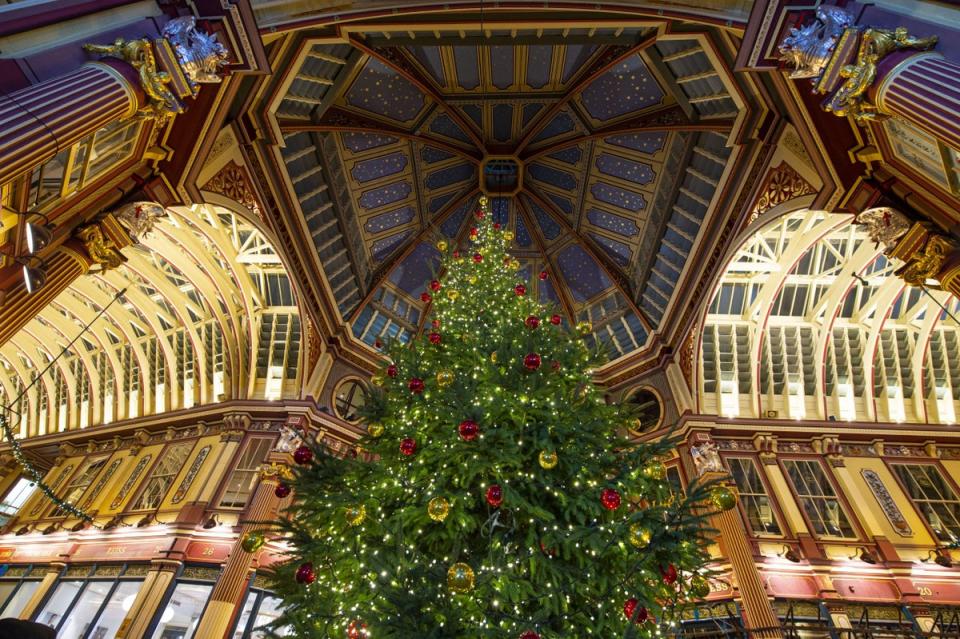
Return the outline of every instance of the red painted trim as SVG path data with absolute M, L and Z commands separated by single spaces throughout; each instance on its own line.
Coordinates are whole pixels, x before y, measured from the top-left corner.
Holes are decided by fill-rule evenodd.
M 0 22 L 0 36 L 4 36 L 28 31 L 122 6 L 135 3 L 137 0 L 58 0 L 55 2 L 11 8 L 2 12 L 3 18 Z

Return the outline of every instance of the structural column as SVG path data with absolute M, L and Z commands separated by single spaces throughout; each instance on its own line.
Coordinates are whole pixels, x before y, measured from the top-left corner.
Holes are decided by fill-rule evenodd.
M 262 471 L 260 481 L 243 519 L 246 523 L 240 525 L 239 538 L 212 593 L 205 611 L 197 627 L 195 636 L 213 639 L 221 639 L 227 632 L 246 585 L 254 558 L 258 551 L 248 552 L 242 548 L 241 543 L 246 534 L 265 527 L 261 522 L 267 522 L 274 518 L 280 500 L 274 492 L 280 482 L 279 467 L 272 465 Z
M 29 620 L 39 609 L 41 604 L 50 592 L 51 587 L 55 584 L 66 565 L 65 563 L 59 562 L 52 562 L 37 589 L 21 611 L 19 617 L 20 619 Z
M 118 639 L 145 637 L 148 628 L 177 573 L 182 565 L 181 561 L 173 559 L 155 559 L 125 617 L 121 623 L 115 636 Z M 203 635 L 194 635 L 198 637 Z
M 145 104 L 144 94 L 139 86 L 136 72 L 130 64 L 117 59 L 107 59 L 84 65 L 70 74 L 31 86 L 0 98 L 0 185 L 52 158 L 61 150 L 67 148 L 111 122 L 131 117 Z
M 898 60 L 892 55 L 878 67 L 878 72 L 883 73 L 886 66 L 887 72 L 877 78 L 874 100 L 880 113 L 898 116 L 955 148 L 960 148 L 960 87 L 956 81 L 960 76 L 960 65 L 946 59 L 937 52 L 914 53 Z

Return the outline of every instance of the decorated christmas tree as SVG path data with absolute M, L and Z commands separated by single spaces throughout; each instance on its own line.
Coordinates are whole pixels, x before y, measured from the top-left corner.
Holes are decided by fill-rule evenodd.
M 520 263 L 507 252 L 513 234 L 493 221 L 486 198 L 481 199 L 466 248 L 436 244 L 444 256 L 441 269 L 421 294 L 432 310 L 432 321 L 419 339 L 384 346 L 388 362 L 366 404 L 367 433 L 358 456 L 339 457 L 313 443 L 296 450 L 295 498 L 281 526 L 290 539 L 291 557 L 276 570 L 274 586 L 287 608 L 277 623 L 300 637 L 373 638 L 559 638 L 657 636 L 677 623 L 684 606 L 710 592 L 704 569 L 709 536 L 704 519 L 713 510 L 732 507 L 733 497 L 726 488 L 693 483 L 683 493 L 668 483 L 663 459 L 670 454 L 671 442 L 639 443 L 628 440 L 629 413 L 606 402 L 591 381 L 590 368 L 597 363 L 582 341 L 590 325 L 567 328 L 562 317 L 534 301 L 520 275 Z

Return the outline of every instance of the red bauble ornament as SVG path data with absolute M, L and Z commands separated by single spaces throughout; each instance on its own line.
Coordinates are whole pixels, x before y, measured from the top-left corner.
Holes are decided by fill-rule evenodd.
M 374 343 L 375 348 L 379 349 L 382 348 L 382 341 L 378 338 L 377 338 Z
M 482 262 L 483 258 L 482 254 L 478 253 L 475 253 L 472 258 L 475 263 L 479 263 Z
M 540 635 L 533 630 L 529 630 L 522 633 L 519 637 L 519 639 L 540 639 Z
M 441 324 L 439 319 L 433 319 L 431 323 L 432 328 L 437 329 L 439 328 Z
M 493 226 L 493 227 L 495 230 L 499 230 L 501 229 L 501 225 L 499 222 L 495 222 Z
M 550 322 L 554 325 L 560 325 L 562 321 L 561 315 L 557 314 L 553 314 L 550 319 Z
M 521 284 L 517 284 L 514 289 L 515 294 L 518 296 L 522 296 L 526 294 L 526 289 L 525 285 Z
M 420 297 L 421 301 L 425 302 L 423 303 L 428 303 L 432 301 L 432 296 L 427 292 L 423 292 Z
M 346 635 L 348 639 L 363 639 L 369 636 L 366 624 L 360 620 L 353 620 L 348 626 Z
M 415 439 L 407 437 L 400 441 L 400 451 L 403 455 L 408 456 L 413 455 L 416 451 L 417 445 Z
M 475 227 L 471 227 L 470 231 L 470 235 L 473 237 L 477 236 L 478 234 L 478 229 Z
M 294 452 L 293 456 L 296 463 L 300 465 L 304 465 L 310 463 L 313 459 L 313 452 L 307 445 L 300 445 Z
M 530 353 L 525 356 L 524 361 L 524 366 L 529 370 L 537 370 L 540 366 L 542 360 L 540 355 L 536 353 Z
M 282 499 L 288 496 L 291 492 L 291 487 L 284 483 L 279 483 L 275 488 L 275 496 Z
M 528 328 L 533 329 L 537 328 L 539 326 L 540 320 L 538 316 L 531 315 L 526 318 L 525 324 Z
M 557 552 L 556 548 L 547 548 L 541 539 L 539 543 L 541 552 L 546 556 L 552 558 L 556 557 Z
M 560 371 L 561 367 L 561 363 L 557 360 L 553 360 L 551 363 L 551 367 L 553 371 L 557 372 Z
M 306 562 L 299 566 L 295 574 L 295 580 L 301 584 L 308 585 L 314 582 L 316 578 L 312 563 Z
M 610 488 L 606 488 L 601 491 L 601 495 L 600 497 L 602 505 L 607 509 L 612 511 L 618 509 L 621 504 L 621 496 L 617 490 Z
M 472 441 L 477 438 L 479 431 L 479 426 L 475 421 L 467 419 L 461 422 L 459 425 L 458 429 L 460 437 L 465 441 Z
M 483 210 L 484 209 L 477 209 L 475 213 L 475 217 L 479 220 L 484 218 L 485 214 Z
M 459 250 L 455 250 L 452 255 L 453 255 L 454 258 L 458 258 L 460 257 L 460 253 Z
M 544 281 L 548 279 L 548 272 L 544 270 L 540 272 L 538 276 L 541 281 Z
M 639 602 L 636 598 L 629 598 L 624 604 L 623 610 L 627 619 L 633 619 L 637 623 L 641 623 L 647 620 L 648 613 L 645 607 L 640 607 L 638 611 L 637 609 Z M 636 616 L 634 619 L 634 613 L 636 610 Z
M 408 385 L 410 391 L 415 394 L 421 394 L 424 390 L 424 383 L 422 379 L 414 377 L 409 380 Z
M 487 489 L 485 497 L 489 505 L 495 508 L 500 506 L 503 500 L 502 488 L 498 484 L 493 484 Z
M 662 576 L 663 582 L 668 585 L 672 585 L 676 582 L 678 577 L 678 573 L 676 568 L 673 564 L 669 564 L 666 568 L 660 567 L 660 571 Z
M 440 290 L 441 288 L 441 283 L 437 280 L 432 280 L 429 284 L 429 289 L 430 287 L 431 291 L 436 292 Z
M 511 261 L 511 257 L 510 256 L 506 256 L 503 260 L 503 264 L 504 266 L 508 266 L 509 265 Z
M 440 334 L 435 332 L 431 332 L 428 337 L 430 343 L 435 345 L 440 344 L 442 339 Z
M 398 376 L 398 370 L 396 365 L 392 364 L 386 368 L 386 373 L 389 377 L 394 378 Z

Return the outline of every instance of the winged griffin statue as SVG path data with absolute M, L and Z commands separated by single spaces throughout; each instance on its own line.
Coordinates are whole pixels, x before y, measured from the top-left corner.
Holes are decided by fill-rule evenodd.
M 853 24 L 853 16 L 845 10 L 835 6 L 819 6 L 816 12 L 816 20 L 799 28 L 791 28 L 790 33 L 781 43 L 779 47 L 781 59 L 792 65 L 793 69 L 789 77 L 794 79 L 803 78 L 818 79 L 829 62 L 838 41 L 843 32 Z

